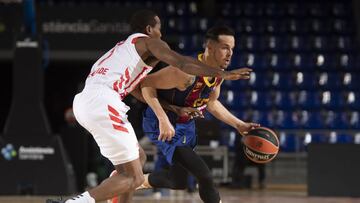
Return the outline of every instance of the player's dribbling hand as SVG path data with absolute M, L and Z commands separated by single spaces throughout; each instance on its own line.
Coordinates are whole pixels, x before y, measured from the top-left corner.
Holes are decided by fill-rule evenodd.
M 168 119 L 167 118 L 165 119 L 159 119 L 159 127 L 160 133 L 158 137 L 158 140 L 165 141 L 170 141 L 175 134 L 175 131 L 172 125 Z
M 250 74 L 252 71 L 252 69 L 248 68 L 242 68 L 238 69 L 230 71 L 224 71 L 222 78 L 225 80 L 235 80 L 244 79 L 248 79 L 250 78 Z
M 191 118 L 189 119 L 198 118 L 196 117 L 204 118 L 202 111 L 199 110 L 199 109 L 191 107 L 179 107 L 179 109 L 177 111 L 177 115 L 181 117 L 185 116 L 189 116 Z
M 242 135 L 246 135 L 250 130 L 255 128 L 260 127 L 260 124 L 256 123 L 245 123 L 247 122 L 240 124 L 237 126 L 237 131 Z

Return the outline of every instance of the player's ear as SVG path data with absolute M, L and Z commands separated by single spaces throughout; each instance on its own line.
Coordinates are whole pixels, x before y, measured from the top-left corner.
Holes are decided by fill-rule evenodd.
M 152 29 L 150 25 L 147 25 L 145 29 L 146 33 L 146 34 L 150 35 L 152 33 Z
M 205 44 L 205 47 L 209 49 L 210 50 L 212 50 L 214 46 L 214 42 L 212 40 L 208 40 Z

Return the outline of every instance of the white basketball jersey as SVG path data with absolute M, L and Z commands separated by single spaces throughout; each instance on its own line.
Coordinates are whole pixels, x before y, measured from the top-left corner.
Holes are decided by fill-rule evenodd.
M 87 79 L 85 84 L 86 86 L 95 85 L 104 85 L 109 87 L 120 94 L 120 98 L 122 99 L 137 86 L 142 79 L 151 71 L 153 67 L 146 65 L 137 52 L 135 46 L 136 39 L 143 37 L 149 37 L 147 35 L 139 33 L 131 35 L 124 41 L 118 43 L 110 50 L 99 59 L 95 63 L 92 67 L 91 71 Z

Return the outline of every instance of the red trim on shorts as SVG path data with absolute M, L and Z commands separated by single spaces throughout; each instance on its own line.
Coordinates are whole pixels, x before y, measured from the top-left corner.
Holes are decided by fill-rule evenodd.
M 117 130 L 122 131 L 128 133 L 128 131 L 125 127 L 118 125 L 113 124 L 114 129 Z
M 124 124 L 124 122 L 119 118 L 110 114 L 109 115 L 111 120 L 120 124 Z
M 119 112 L 109 105 L 108 104 L 108 108 L 109 112 L 110 112 L 114 115 L 116 116 L 120 116 Z

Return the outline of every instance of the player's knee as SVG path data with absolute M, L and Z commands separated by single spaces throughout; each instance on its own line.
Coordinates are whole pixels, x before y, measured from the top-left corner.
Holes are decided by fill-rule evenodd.
M 113 186 L 113 188 L 116 192 L 118 194 L 126 192 L 130 192 L 136 190 L 136 188 L 140 186 L 144 181 L 144 177 L 143 174 L 136 175 L 134 176 L 123 174 L 123 178 L 126 178 L 127 181 L 125 183 L 121 181 L 118 181 L 116 182 L 117 184 Z
M 127 192 L 131 190 L 132 180 L 132 178 L 122 173 L 120 174 L 116 173 L 112 173 L 110 176 L 110 177 L 114 176 L 118 176 L 114 178 L 118 178 L 115 180 L 114 179 L 112 183 L 111 181 L 112 186 L 111 189 L 114 194 L 114 196 L 122 193 Z M 109 180 L 104 180 L 107 181 Z
M 131 190 L 134 190 L 138 187 L 145 181 L 144 176 L 143 174 L 139 175 L 141 174 L 137 175 L 133 178 L 133 182 Z

